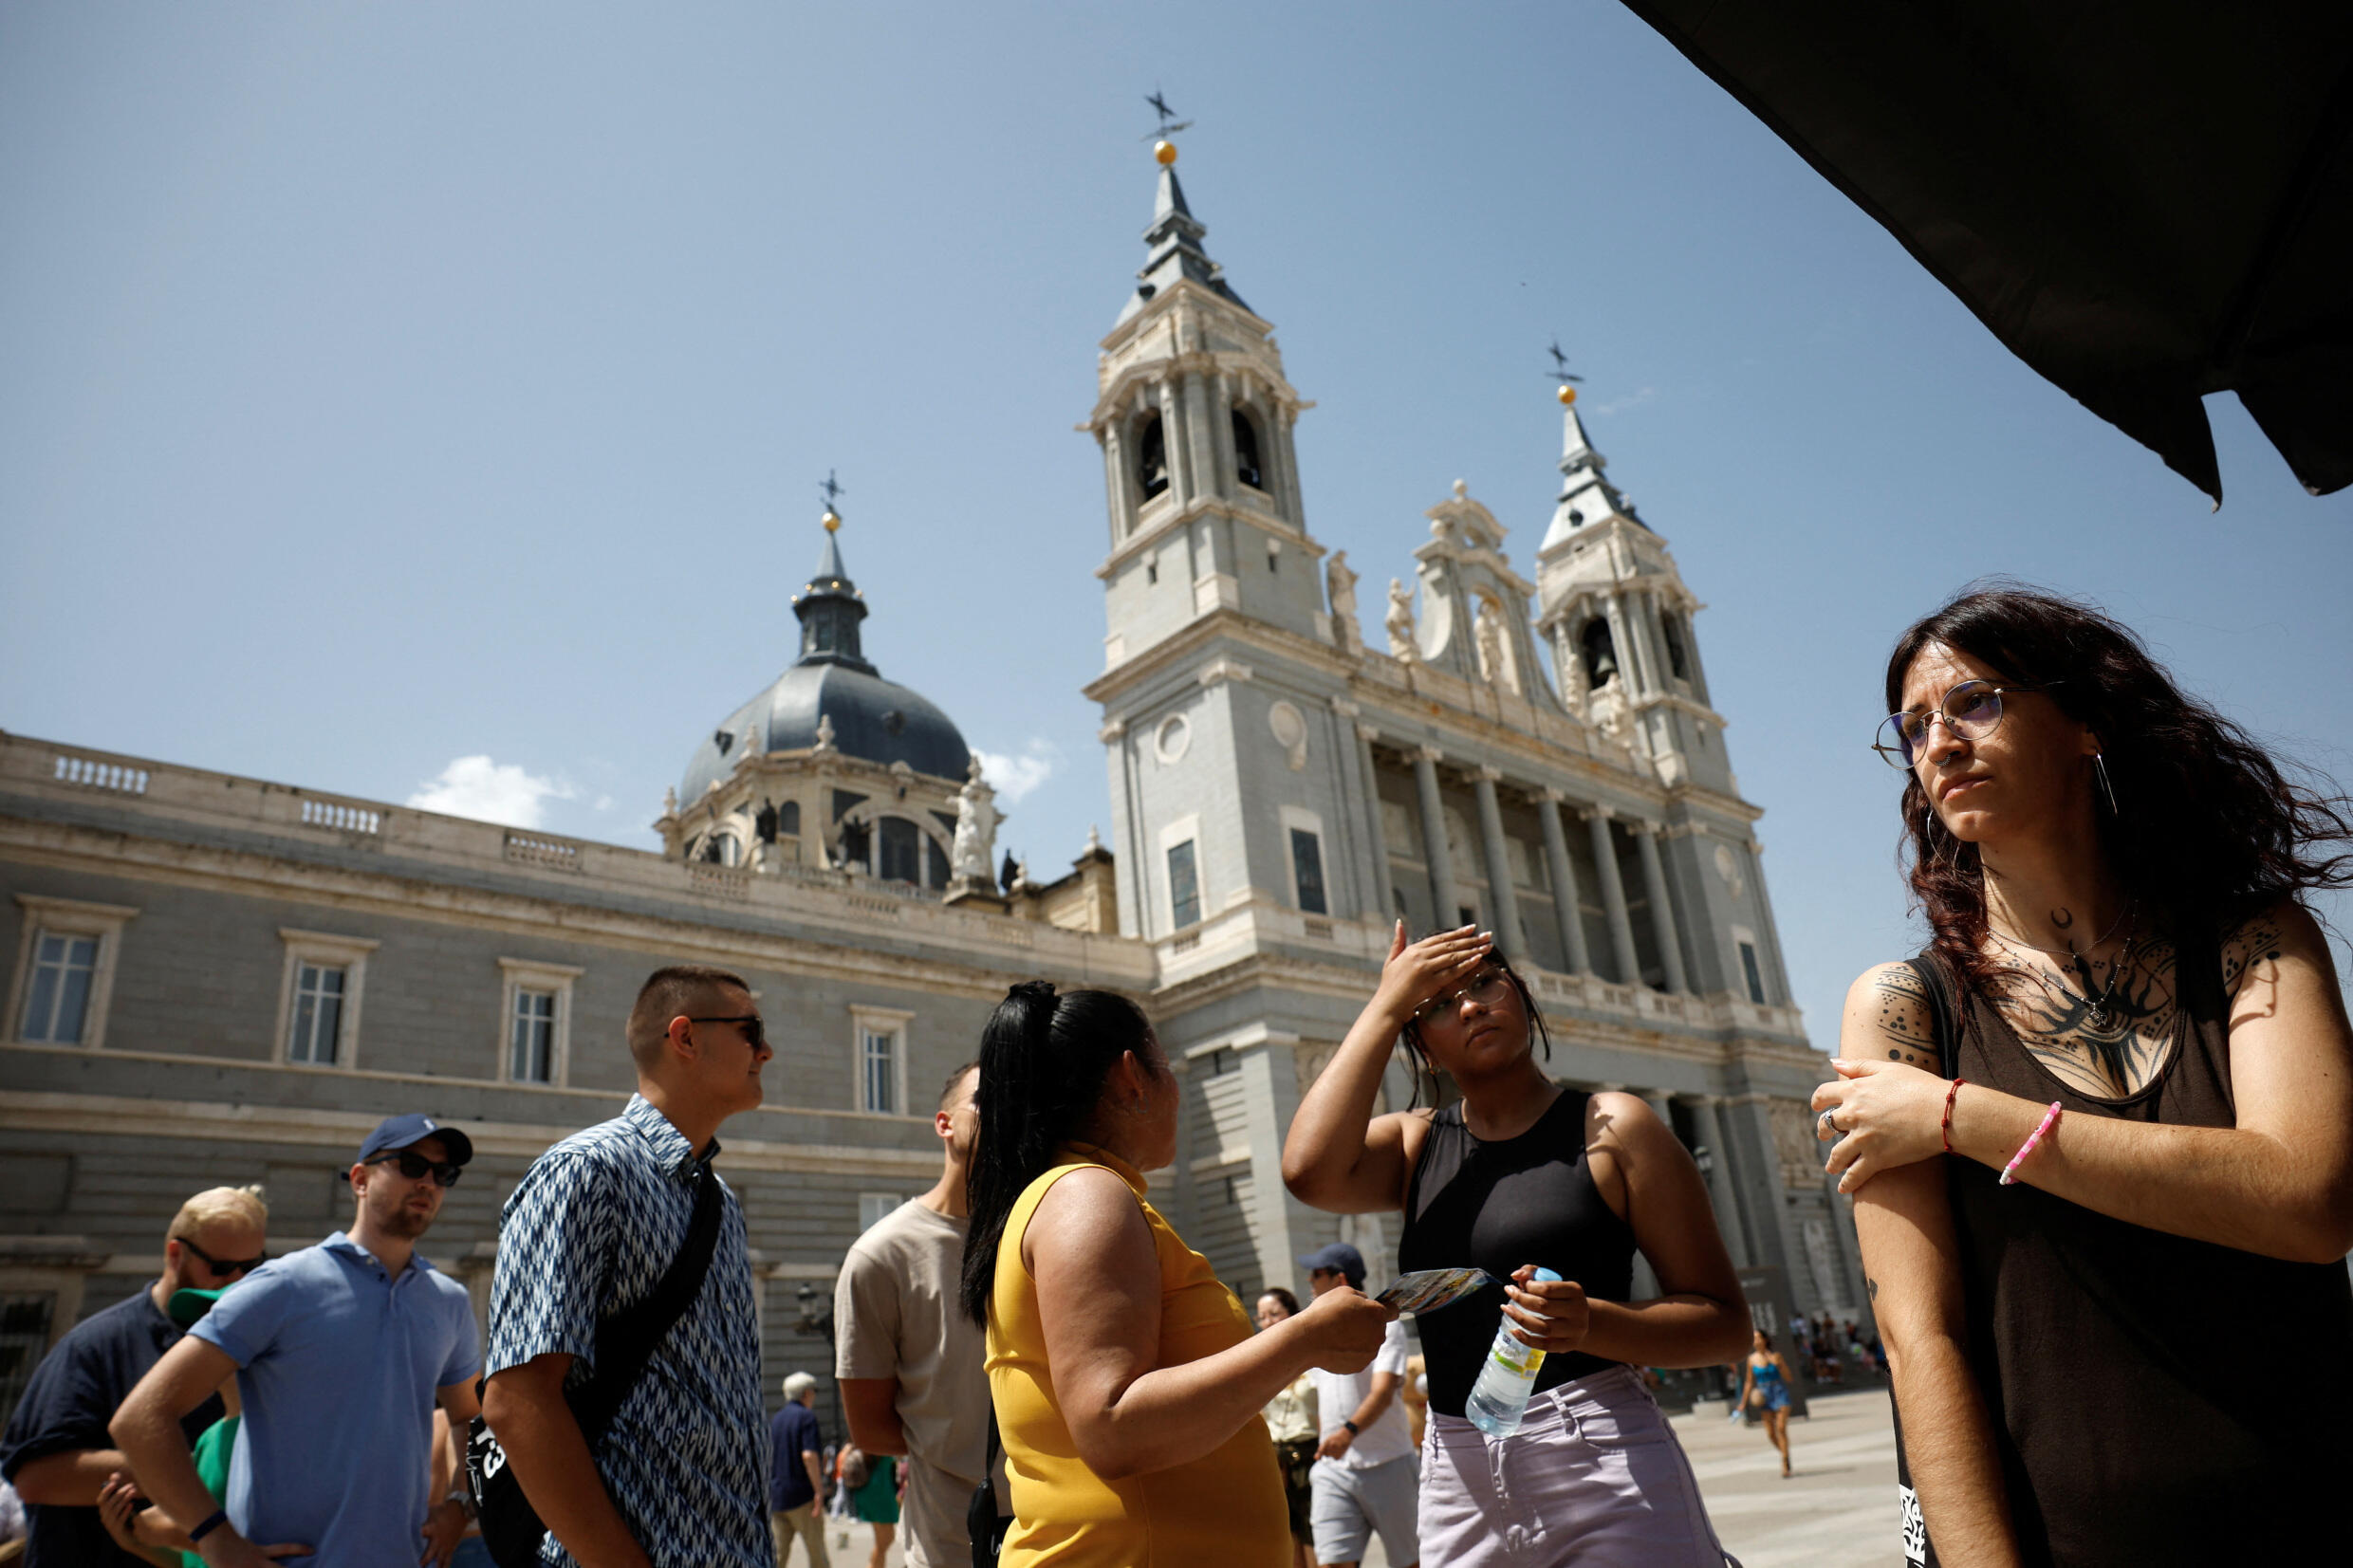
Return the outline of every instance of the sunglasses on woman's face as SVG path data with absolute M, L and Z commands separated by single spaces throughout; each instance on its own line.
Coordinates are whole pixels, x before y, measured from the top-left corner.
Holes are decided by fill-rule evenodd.
M 218 1259 L 210 1254 L 190 1238 L 178 1237 L 178 1241 L 184 1249 L 202 1261 L 216 1277 L 248 1274 L 268 1261 L 267 1253 L 249 1259 Z
M 1457 1007 L 1465 999 L 1484 1007 L 1492 1007 L 1500 1003 L 1510 987 L 1510 977 L 1501 969 L 1490 968 L 1481 970 L 1463 986 L 1439 994 L 1416 1010 L 1415 1018 L 1417 1023 L 1428 1023 Z
M 431 1174 L 438 1187 L 445 1189 L 454 1186 L 462 1174 L 462 1166 L 452 1162 L 435 1162 L 412 1151 L 403 1151 L 383 1155 L 364 1163 L 396 1165 L 401 1176 L 413 1182 Z

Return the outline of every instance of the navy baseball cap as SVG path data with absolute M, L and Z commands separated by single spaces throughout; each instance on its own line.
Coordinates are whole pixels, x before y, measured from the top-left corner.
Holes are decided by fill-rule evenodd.
M 1361 1289 L 1366 1276 L 1366 1266 L 1361 1252 L 1353 1245 L 1343 1243 L 1336 1243 L 1299 1257 L 1298 1262 L 1311 1272 L 1319 1270 L 1335 1270 L 1342 1273 L 1351 1285 Z
M 472 1151 L 471 1140 L 464 1132 L 424 1114 L 411 1114 L 385 1118 L 369 1135 L 361 1149 L 356 1163 L 366 1163 L 379 1155 L 403 1150 L 428 1137 L 438 1137 L 444 1142 L 450 1163 L 462 1167 L 471 1161 Z

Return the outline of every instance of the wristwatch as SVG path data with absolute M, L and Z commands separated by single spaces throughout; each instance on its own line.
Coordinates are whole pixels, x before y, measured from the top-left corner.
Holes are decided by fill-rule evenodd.
M 453 1486 L 442 1501 L 457 1503 L 468 1521 L 472 1522 L 478 1520 L 478 1508 L 470 1488 L 462 1485 Z
M 1361 1429 L 1353 1419 L 1343 1420 L 1343 1426 L 1352 1438 L 1361 1434 Z

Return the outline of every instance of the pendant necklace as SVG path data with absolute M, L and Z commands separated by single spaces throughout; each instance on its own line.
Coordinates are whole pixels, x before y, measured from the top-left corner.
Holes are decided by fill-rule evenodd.
M 2094 1030 L 2106 1030 L 2114 1022 L 2116 995 L 2133 950 L 2134 941 L 2128 937 L 2113 962 L 2105 987 L 2099 987 L 2096 994 L 2087 953 L 2040 948 L 2007 935 L 1988 924 L 1988 933 L 2007 946 L 2070 962 L 2084 991 L 2080 994 L 2053 975 L 2035 970 L 2039 979 L 2087 1010 L 2087 1023 Z M 2090 947 L 2094 950 L 2113 937 L 2130 916 L 2133 907 L 2129 902 L 2107 932 Z

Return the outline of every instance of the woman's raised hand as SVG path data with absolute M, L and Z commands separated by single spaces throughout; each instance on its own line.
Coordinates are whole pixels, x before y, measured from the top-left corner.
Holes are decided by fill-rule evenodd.
M 1354 1288 L 1343 1284 L 1317 1297 L 1300 1315 L 1301 1331 L 1311 1350 L 1311 1365 L 1338 1374 L 1354 1374 L 1370 1364 L 1382 1346 L 1388 1325 L 1398 1313 Z
M 1492 933 L 1480 932 L 1473 924 L 1408 943 L 1402 919 L 1398 920 L 1374 1003 L 1401 1027 L 1421 1006 L 1468 979 L 1493 949 Z
M 1839 1178 L 1838 1191 L 1852 1193 L 1878 1172 L 1933 1157 L 1943 1151 L 1943 1116 L 1950 1082 L 1935 1074 L 1900 1062 L 1834 1060 L 1838 1080 L 1818 1086 L 1811 1098 L 1817 1140 L 1837 1139 L 1825 1167 Z

